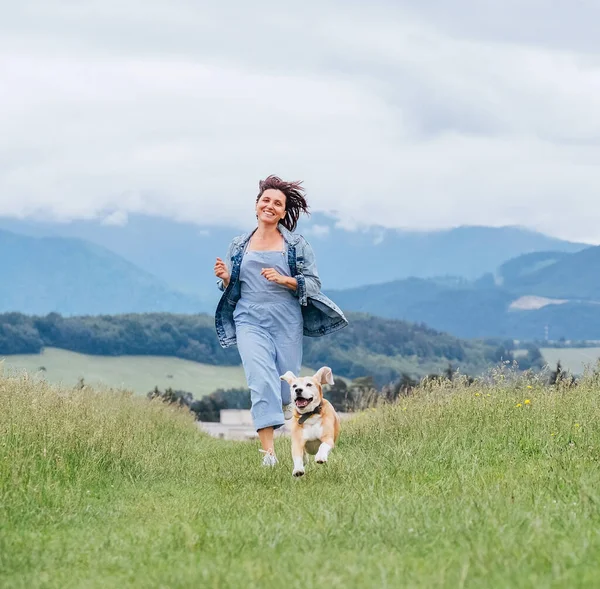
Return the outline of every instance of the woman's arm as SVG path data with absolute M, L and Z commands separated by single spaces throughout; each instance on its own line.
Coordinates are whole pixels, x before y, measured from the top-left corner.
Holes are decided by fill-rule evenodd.
M 306 240 L 302 237 L 303 247 L 303 252 L 304 262 L 302 271 L 292 278 L 296 281 L 296 286 L 294 294 L 298 297 L 301 305 L 306 307 L 308 297 L 314 297 L 321 291 L 321 281 L 318 274 L 315 256 L 312 248 Z
M 231 258 L 233 250 L 233 241 L 229 244 L 225 260 L 224 261 L 228 272 L 230 276 L 231 273 Z M 222 278 L 217 281 L 217 286 L 222 292 L 226 289 L 229 283 L 229 278 L 226 283 Z
M 268 280 L 274 282 L 278 284 L 286 287 L 292 290 L 296 290 L 297 286 L 297 281 L 295 278 L 286 276 L 281 274 L 273 268 L 263 268 L 261 271 L 261 275 Z

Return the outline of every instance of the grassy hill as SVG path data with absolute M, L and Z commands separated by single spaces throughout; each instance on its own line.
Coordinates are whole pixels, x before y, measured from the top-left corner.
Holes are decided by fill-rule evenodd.
M 0 254 L 2 258 L 2 280 L 0 284 L 0 311 L 18 311 L 30 314 L 43 314 L 54 312 L 70 315 L 86 313 L 90 314 L 158 311 L 195 312 L 206 309 L 200 299 L 174 291 L 166 283 L 108 250 L 104 248 L 82 240 L 53 237 L 39 238 L 28 237 L 0 230 Z
M 590 379 L 568 394 L 534 381 L 500 379 L 494 384 L 422 390 L 397 405 L 368 412 L 344 424 L 340 440 L 325 467 L 309 464 L 305 478 L 293 480 L 289 440 L 278 440 L 276 448 L 281 463 L 274 470 L 261 468 L 258 447 L 254 442 L 224 442 L 201 434 L 188 413 L 140 397 L 54 389 L 31 380 L 0 379 L 0 586 L 15 589 L 167 587 L 271 588 L 456 587 L 594 587 L 600 575 L 600 471 L 597 467 L 600 447 L 600 396 L 596 379 Z
M 146 394 L 157 386 L 162 390 L 169 388 L 191 392 L 196 399 L 211 393 L 220 388 L 238 388 L 247 386 L 242 366 L 220 366 L 200 363 L 178 358 L 159 356 L 103 356 L 82 354 L 55 348 L 45 348 L 41 354 L 31 354 L 0 356 L 0 370 L 15 374 L 26 372 L 31 375 L 37 375 L 51 383 L 75 386 L 81 378 L 90 385 L 131 390 L 138 394 Z

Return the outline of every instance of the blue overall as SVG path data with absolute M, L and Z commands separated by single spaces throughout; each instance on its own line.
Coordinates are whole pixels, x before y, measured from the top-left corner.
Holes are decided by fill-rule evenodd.
M 257 430 L 271 426 L 279 429 L 284 423 L 282 404 L 287 404 L 291 401 L 289 385 L 279 377 L 289 370 L 298 375 L 301 367 L 303 335 L 303 317 L 299 301 L 288 288 L 269 281 L 261 275 L 262 268 L 273 268 L 282 275 L 291 276 L 285 251 L 248 251 L 244 253 L 240 269 L 241 296 L 235 307 L 233 315 L 238 347 L 251 395 L 253 422 Z

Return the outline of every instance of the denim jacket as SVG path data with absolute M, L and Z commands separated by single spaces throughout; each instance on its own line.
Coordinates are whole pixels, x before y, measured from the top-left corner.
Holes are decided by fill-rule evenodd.
M 301 306 L 304 326 L 303 330 L 304 336 L 317 337 L 334 332 L 346 326 L 348 322 L 343 313 L 331 300 L 320 292 L 321 285 L 312 248 L 303 236 L 292 233 L 280 224 L 278 228 L 285 241 L 291 275 L 297 280 L 297 289 L 293 293 L 298 299 Z M 241 288 L 239 278 L 241 263 L 246 247 L 254 231 L 234 238 L 229 247 L 225 262 L 230 273 L 230 282 L 225 289 L 222 279 L 216 284 L 223 292 L 215 313 L 215 325 L 221 347 L 226 348 L 236 344 L 235 325 L 233 315 L 235 307 L 241 296 Z

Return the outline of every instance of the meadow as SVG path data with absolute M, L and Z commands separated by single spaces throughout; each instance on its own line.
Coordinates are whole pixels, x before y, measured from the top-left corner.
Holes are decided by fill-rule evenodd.
M 560 360 L 562 368 L 574 374 L 583 374 L 587 365 L 594 366 L 600 357 L 600 347 L 583 347 L 579 348 L 539 348 L 545 363 L 554 369 Z
M 76 385 L 81 377 L 85 383 L 99 387 L 119 388 L 130 390 L 138 394 L 146 394 L 157 386 L 162 390 L 169 388 L 191 392 L 197 399 L 220 388 L 235 388 L 247 386 L 242 366 L 221 366 L 205 364 L 173 357 L 153 356 L 106 356 L 82 354 L 56 348 L 47 348 L 40 354 L 28 354 L 12 355 L 0 357 L 0 363 L 3 359 L 4 372 L 35 374 L 53 384 L 71 386 Z
M 459 379 L 420 388 L 394 405 L 385 405 L 362 413 L 344 425 L 340 441 L 326 466 L 309 465 L 305 477 L 294 480 L 288 439 L 277 440 L 280 463 L 275 469 L 261 468 L 257 443 L 216 441 L 200 432 L 187 412 L 129 393 L 60 388 L 23 376 L 0 379 L 0 586 L 13 589 L 160 587 L 266 588 L 443 587 L 592 587 L 600 580 L 600 393 L 600 375 L 588 374 L 576 388 L 549 387 L 543 379 L 503 369 L 469 387 Z
M 161 356 L 109 356 L 89 355 L 56 348 L 45 348 L 41 354 L 25 354 L 0 356 L 0 371 L 8 375 L 29 374 L 55 385 L 74 386 L 82 379 L 87 384 L 100 388 L 108 388 L 128 390 L 138 394 L 146 394 L 157 386 L 161 391 L 168 388 L 190 392 L 198 399 L 219 389 L 246 388 L 246 380 L 242 366 L 228 366 L 205 364 L 173 357 Z M 303 367 L 301 374 L 313 374 L 314 370 Z

